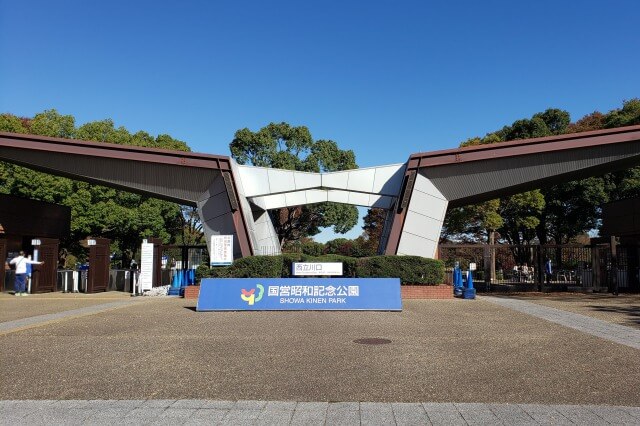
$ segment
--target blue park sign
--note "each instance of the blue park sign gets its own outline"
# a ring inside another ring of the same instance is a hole
[[[249,278],[245,279],[202,279],[196,311],[251,310],[369,310],[402,311],[402,305],[399,278],[377,278],[373,279],[355,278]]]

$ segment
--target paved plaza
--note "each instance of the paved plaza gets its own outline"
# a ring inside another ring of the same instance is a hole
[[[210,425],[214,424],[235,425],[383,425],[561,425],[579,424],[590,425],[621,424],[636,425],[640,423],[640,408],[632,407],[557,405],[454,403],[388,403],[256,401],[186,400],[103,400],[95,401],[67,400],[57,401],[45,400],[41,401],[0,401],[0,424],[15,425],[87,424],[95,425],[135,424],[170,425]]]
[[[614,306],[606,316],[589,315],[585,306],[563,310],[561,300],[539,300],[535,297],[480,297],[476,300],[405,300],[402,312],[195,312],[195,301],[173,298],[132,297],[116,292],[97,295],[46,294],[20,298],[0,294],[0,424],[319,424],[640,424],[640,328],[635,327],[640,297],[630,296],[622,310],[619,300],[604,297],[593,306]],[[387,344],[360,344],[374,338]]]

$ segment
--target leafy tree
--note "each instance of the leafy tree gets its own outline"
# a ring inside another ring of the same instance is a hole
[[[602,177],[591,177],[586,179],[564,183],[543,189],[545,204],[544,209],[541,209],[541,219],[537,229],[540,241],[545,242],[553,241],[559,244],[565,244],[571,242],[573,238],[597,226],[600,216],[600,206],[604,203],[608,202],[609,198],[606,190],[605,181]]]
[[[73,138],[75,133],[75,120],[73,116],[69,115],[61,115],[54,109],[36,114],[32,120],[30,120],[30,133],[44,136],[66,138]]]
[[[504,220],[499,214],[500,202],[499,198],[482,203],[458,208],[451,209],[447,212],[441,236],[441,241],[458,241],[469,242],[486,241],[491,233],[502,227]]]
[[[334,141],[328,140],[314,141],[307,127],[303,126],[294,127],[286,123],[272,123],[255,132],[246,128],[238,130],[230,146],[232,157],[240,164],[310,172],[329,172],[356,168],[355,156],[352,150],[341,150]],[[321,227],[333,227],[335,233],[345,233],[357,223],[358,214],[356,207],[334,203],[320,203],[315,205],[284,208],[270,212],[280,243],[283,248],[287,242],[318,234]]]
[[[180,218],[181,226],[181,233],[176,238],[176,244],[187,245],[201,245],[206,244],[206,240],[204,236],[203,226],[198,213],[197,208],[189,206],[182,206]]]
[[[314,241],[310,239],[306,239],[306,241],[302,242],[300,251],[305,254],[312,256],[320,256],[324,254],[325,250],[325,245],[322,243]]]
[[[640,98],[635,98],[628,101],[624,101],[621,109],[614,110],[607,114],[604,121],[604,127],[609,128],[620,127],[640,124]]]
[[[6,114],[0,114],[0,130],[5,132],[20,133],[28,133],[28,123],[29,119],[23,118],[22,119],[13,115],[4,113]]]
[[[387,214],[386,210],[378,208],[373,208],[368,210],[367,215],[364,216],[363,220],[364,240],[364,247],[368,254],[369,255],[373,255],[377,254],[381,239]]]
[[[566,133],[574,133],[590,131],[602,129],[604,128],[604,121],[605,115],[597,111],[593,112],[593,113],[586,115],[574,123],[571,123],[567,128]]]
[[[539,190],[535,190],[519,194],[506,198],[500,200],[500,204],[498,212],[503,224],[497,228],[500,234],[508,243],[514,247],[512,251],[519,263],[525,263],[527,260],[527,253],[520,246],[533,243],[536,237],[536,230],[540,223],[540,215],[545,205],[545,198]]]
[[[351,257],[365,257],[371,255],[366,245],[366,241],[362,236],[355,239],[338,238],[325,243],[325,254],[333,254]]]
[[[558,109],[548,109],[542,113],[538,113],[533,116],[533,120],[539,119],[543,121],[548,131],[553,135],[557,135],[561,134],[566,133],[566,130],[570,123],[570,114],[566,111]]]

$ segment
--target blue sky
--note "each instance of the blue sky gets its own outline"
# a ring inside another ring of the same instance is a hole
[[[621,106],[623,100],[640,96],[640,34],[637,23],[640,7],[638,0],[576,1],[351,1],[111,1],[64,0],[58,1],[0,0],[0,111],[29,117],[51,107],[76,117],[76,124],[109,118],[132,131],[144,130],[154,135],[165,133],[187,142],[193,151],[228,155],[228,145],[237,129],[245,127],[256,130],[272,121],[308,126],[315,139],[333,139],[342,147],[354,150],[360,167],[403,162],[414,152],[453,148],[469,137],[480,136],[550,107],[568,110],[574,120],[595,110],[605,112]]]

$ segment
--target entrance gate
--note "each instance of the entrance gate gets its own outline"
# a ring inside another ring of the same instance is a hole
[[[2,262],[3,266],[2,267],[2,271],[0,274],[0,292],[5,290],[5,275],[7,275],[5,269],[5,263],[7,256],[7,240],[2,238],[0,238],[0,258]]]
[[[92,293],[106,291],[108,286],[109,280],[110,252],[110,240],[106,238],[92,238],[89,247],[89,267],[87,279],[87,284],[86,293]]]
[[[36,247],[38,251],[38,261],[44,261],[44,265],[32,265],[32,282],[31,293],[37,293],[52,292],[56,291],[57,285],[57,271],[58,259],[59,239],[39,238],[40,245]]]
[[[474,279],[479,290],[500,289],[521,291],[551,289],[566,290],[570,287],[579,288],[584,291],[635,292],[640,291],[640,258],[638,247],[634,247],[606,244],[586,246],[582,245],[524,245],[518,246],[478,244],[440,244],[438,257],[444,262],[447,272],[447,283],[452,281],[451,272],[456,261],[464,271],[471,262],[478,264]],[[545,264],[548,259],[552,264],[552,271],[550,275],[545,273]]]

